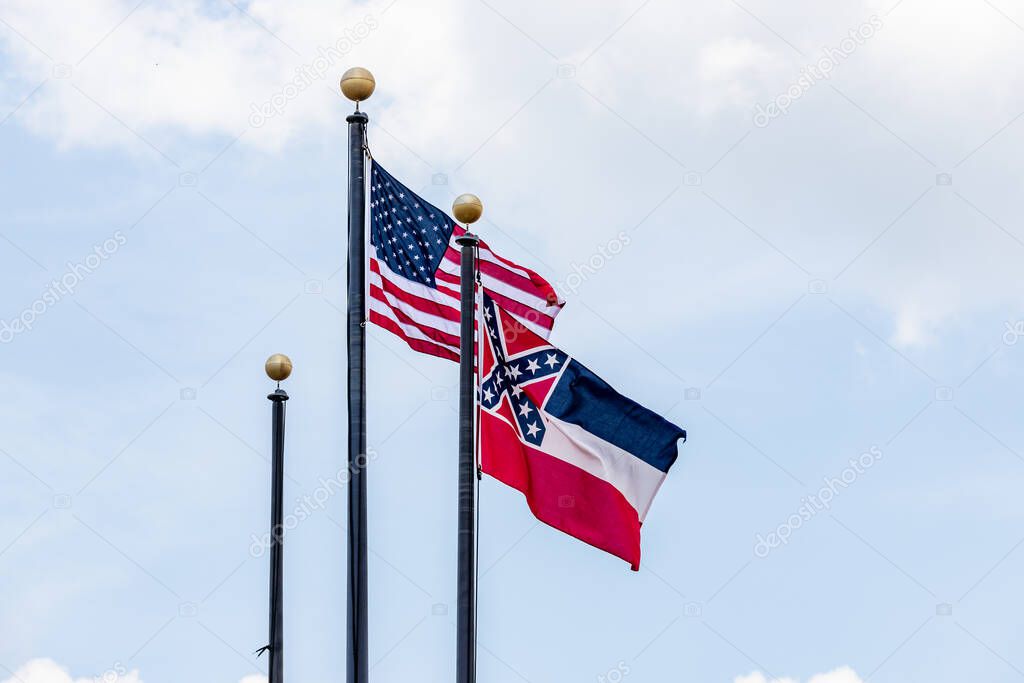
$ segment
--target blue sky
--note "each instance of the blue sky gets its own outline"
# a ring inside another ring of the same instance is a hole
[[[510,2],[97,2],[79,5],[9,0],[0,4],[0,263],[5,273],[0,309],[4,387],[0,467],[7,494],[0,506],[0,682],[257,682],[266,665],[251,654],[266,641],[267,558],[255,545],[269,518],[268,354],[290,354],[286,502],[309,513],[286,537],[286,666],[290,680],[336,681],[344,679],[344,494],[328,483],[344,469],[345,117],[352,107],[337,95],[337,77],[350,65],[368,66],[379,84],[366,109],[374,158],[439,207],[464,191],[479,194],[487,208],[479,230],[495,249],[558,282],[568,302],[551,339],[621,390],[688,429],[690,438],[646,519],[642,571],[535,522],[520,495],[487,478],[481,485],[480,679],[490,681],[645,681],[806,682],[1018,680],[1024,675],[1018,605],[1024,559],[1024,432],[1019,424],[1024,329],[1020,168],[1024,2],[959,0],[828,3]],[[410,352],[395,338],[371,327],[368,347],[370,475],[370,652],[375,682],[453,677],[456,498],[456,366]],[[825,510],[806,502],[842,477]]]

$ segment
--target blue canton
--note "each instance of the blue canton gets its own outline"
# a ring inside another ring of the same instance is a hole
[[[520,384],[557,374],[568,360],[568,356],[560,350],[550,347],[507,359],[502,332],[493,301],[485,294],[483,305],[483,317],[494,354],[496,363],[484,379],[480,388],[482,406],[487,409],[495,409],[504,397],[508,397],[522,437],[527,442],[538,446],[542,443],[546,429],[538,407],[521,388]]]
[[[424,201],[399,182],[374,161],[371,166],[370,241],[377,251],[377,257],[393,271],[410,280],[435,287],[435,274],[446,251],[454,228],[454,223],[443,211]]]

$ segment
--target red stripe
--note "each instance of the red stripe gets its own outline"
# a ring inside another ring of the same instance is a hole
[[[460,276],[447,273],[439,269],[435,274],[435,279],[438,280],[455,285],[460,285],[461,280]]]
[[[383,291],[375,285],[370,285],[370,296],[388,306],[395,314],[401,323],[407,324],[413,326],[425,335],[437,342],[447,344],[458,347],[460,342],[459,337],[431,326],[429,323],[415,319],[391,303],[386,297]]]
[[[370,310],[369,315],[369,320],[375,324],[395,334],[402,339],[415,351],[455,361],[458,362],[458,354],[446,348],[433,343],[408,337],[402,329],[395,322],[375,311]]]
[[[481,273],[492,277],[524,292],[531,295],[536,296],[546,301],[547,299],[546,292],[539,291],[535,283],[528,279],[504,267],[489,261],[481,259],[479,262],[479,266]]]
[[[478,262],[478,266],[482,274],[492,277],[529,295],[537,297],[550,303],[548,292],[553,290],[549,285],[540,288],[537,283],[520,274],[502,266],[481,258]],[[449,247],[444,258],[456,265],[461,263],[460,254]]]
[[[536,272],[532,270],[498,255],[482,239],[480,242],[480,248],[488,250],[495,259],[507,265],[512,268],[520,270],[526,273],[529,279],[533,284],[535,292],[541,292],[541,298],[545,299],[550,305],[563,305],[560,301],[556,291],[550,283]],[[464,228],[456,224],[453,231],[453,237],[458,237],[466,232]]]
[[[496,292],[485,286],[486,293],[500,305],[520,318],[535,323],[548,330],[552,329],[554,322],[554,318],[538,309]],[[439,269],[436,273],[435,278],[458,285],[460,281],[460,277],[443,272]],[[480,265],[482,273],[488,274],[491,269],[498,269],[496,265],[481,260]],[[531,295],[538,296],[537,291],[524,290]],[[508,283],[518,289],[523,290],[517,283]],[[503,272],[508,273],[505,269],[499,269]],[[448,252],[454,252],[450,247]]]
[[[386,272],[382,271],[377,259],[370,257],[370,265],[371,271],[381,276],[381,278],[387,280],[393,277],[407,279],[398,274],[395,274],[385,265]],[[444,287],[436,286],[434,289],[442,294],[458,300],[460,296],[458,292]],[[459,278],[456,277],[456,284]]]
[[[529,306],[492,290],[485,288],[486,293],[500,306],[505,309],[510,313],[520,318],[536,324],[548,330],[553,327],[554,319],[547,315]]]
[[[640,522],[636,511],[614,486],[562,460],[522,443],[509,424],[486,412],[480,412],[481,445],[481,464],[485,472],[524,494],[531,510],[539,520],[576,538],[629,562],[633,570],[638,570],[640,559]]]
[[[460,299],[460,295],[459,291],[454,289],[450,289],[435,282],[435,288],[439,291],[457,300]]]
[[[529,268],[522,266],[500,256],[482,241],[480,247],[486,248],[495,259],[507,265],[521,270],[526,272],[535,289],[542,292],[542,297],[547,301],[549,305],[561,305],[557,293],[549,282],[537,273]]]
[[[414,308],[421,311],[456,323],[460,321],[459,311],[453,306],[442,305],[432,300],[424,298],[408,292],[391,282],[387,277],[381,276],[384,291]]]
[[[457,288],[460,284],[459,276],[446,273],[439,270],[435,272],[435,280],[455,285]],[[451,289],[435,282],[435,289],[441,293],[454,299],[458,300],[460,296],[458,289]],[[375,272],[381,272],[375,268],[374,268]],[[375,262],[371,261],[372,265]]]

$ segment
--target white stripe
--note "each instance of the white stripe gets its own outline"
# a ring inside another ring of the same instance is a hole
[[[556,307],[538,306],[537,302],[542,300],[531,296],[519,289],[492,277],[484,273],[480,273],[482,286],[486,289],[499,293],[523,304],[532,310],[538,310],[553,319],[552,311],[556,314],[560,309]],[[509,311],[511,316],[530,330],[545,340],[551,335],[551,329],[545,327],[534,321]],[[444,257],[439,270],[461,278],[460,266]],[[504,267],[501,263],[497,265]]]
[[[431,300],[440,305],[446,306],[458,311],[458,295],[453,296],[442,291],[409,279],[402,275],[391,270],[387,263],[377,257],[375,248],[370,244],[370,258],[377,263],[380,270],[380,275],[389,282],[411,294]]]
[[[511,285],[481,271],[480,275],[482,284],[487,288],[504,295],[544,314],[552,318],[560,311],[559,307],[547,305],[547,300],[517,286]],[[444,257],[438,270],[456,276],[460,276],[460,265]],[[493,262],[499,267],[509,270],[504,264]],[[530,288],[535,292],[536,288]]]
[[[503,295],[525,305],[532,310],[538,310],[537,299],[526,294],[520,290],[481,272],[481,282],[484,288]],[[533,332],[546,339],[550,336],[551,330],[530,319],[509,311],[512,316]],[[545,310],[559,310],[544,307],[537,312],[550,316]],[[444,266],[452,262],[445,260],[442,264],[441,269],[447,271]]]
[[[383,262],[376,261],[380,269],[379,276],[406,292],[431,301],[439,305],[458,310],[459,296],[448,293],[450,290],[435,289],[423,284],[409,279],[400,274],[392,272]]]
[[[399,310],[419,324],[450,334],[459,336],[460,324],[450,320],[421,310],[391,294],[384,290],[380,276],[372,271],[368,274],[370,283],[381,288],[387,304]]]
[[[478,251],[479,257],[494,264],[512,272],[532,282],[531,274],[525,269],[519,266],[511,265],[498,259],[496,254],[489,247],[481,246]]]
[[[500,261],[492,251],[488,249],[480,248],[479,253],[481,258],[509,271],[516,273],[521,276],[530,281],[535,292],[537,288],[533,283],[532,276],[526,270],[521,271],[517,268]],[[541,298],[541,300],[549,311],[554,311],[548,314],[554,317],[561,310],[561,306],[553,306],[548,304],[546,296]],[[564,304],[565,301],[559,297],[560,303]],[[557,290],[555,293],[558,296]]]
[[[643,522],[652,502],[666,475],[645,461],[585,430],[577,425],[563,421],[540,410],[540,415],[546,429],[541,447],[528,443],[519,438],[524,444],[578,468],[608,483],[618,490],[637,512],[639,520]],[[489,414],[503,421],[518,433],[518,428],[510,424],[506,418],[494,410],[483,409]]]
[[[500,283],[506,286],[511,287],[520,292],[525,296],[529,296],[533,302],[516,298],[521,302],[546,313],[553,318],[559,313],[562,307],[548,304],[546,296],[537,295],[538,287],[533,282],[529,273],[519,268],[500,261],[491,250],[481,247],[478,251],[479,258],[528,281],[529,285],[521,287]],[[443,258],[440,269],[455,275],[459,275],[459,264],[455,263],[449,259]],[[461,248],[452,238],[448,248],[454,251],[456,257],[461,256]],[[482,277],[492,277],[482,273]],[[564,300],[560,301],[564,305]]]
[[[529,272],[521,266],[513,265],[499,261],[491,248],[481,240],[478,250],[478,255],[484,260],[494,263],[527,279],[531,279]],[[449,243],[449,247],[459,253],[461,253],[461,247],[456,240],[462,235],[457,234],[453,231]]]
[[[521,267],[511,265],[498,261],[492,249],[482,244],[478,249],[478,253],[480,258],[496,264],[521,276],[527,279],[530,279],[529,273]]]
[[[515,320],[531,331],[539,336],[543,339],[548,339],[551,333],[551,330],[542,326],[534,321],[525,318],[516,313],[502,309],[506,313]],[[484,290],[490,289],[484,281],[483,286]],[[496,305],[500,307],[499,303],[495,302]]]
[[[526,319],[514,313],[508,312],[510,316],[525,327],[539,336],[543,339],[547,339],[551,335],[551,330],[543,327],[531,320]]]
[[[540,450],[577,467],[609,483],[621,493],[637,511],[640,521],[643,522],[655,495],[667,475],[645,461],[585,430],[580,426],[566,422],[542,412],[541,415],[547,429]]]
[[[388,318],[398,325],[408,337],[431,343],[450,350],[458,355],[459,349],[443,342],[438,341],[427,336],[417,328],[400,321],[388,305],[375,297],[368,297],[369,309],[378,313]]]

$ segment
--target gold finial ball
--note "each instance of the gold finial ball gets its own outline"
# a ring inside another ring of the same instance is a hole
[[[371,96],[375,89],[375,80],[371,72],[364,68],[358,67],[354,67],[345,71],[341,79],[340,84],[341,90],[345,97],[353,101],[358,102],[365,101]]]
[[[476,196],[472,194],[464,194],[457,197],[453,203],[452,209],[456,220],[461,223],[470,224],[475,222],[482,216],[483,208],[481,200]]]
[[[265,371],[269,378],[277,382],[283,381],[289,377],[292,371],[292,363],[289,357],[283,354],[274,354],[268,358],[265,364]]]

